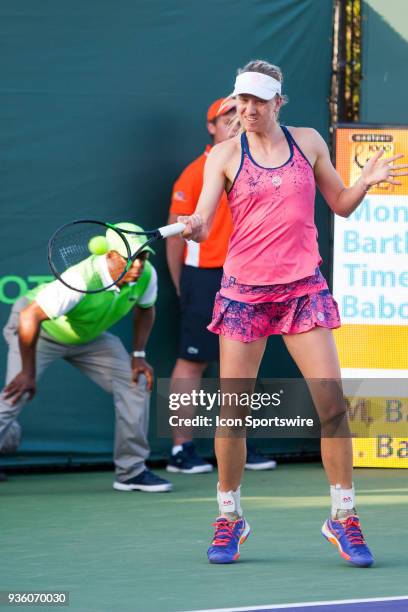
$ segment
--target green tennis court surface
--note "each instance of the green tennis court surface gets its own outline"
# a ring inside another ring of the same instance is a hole
[[[350,568],[320,534],[320,527],[328,512],[327,484],[321,467],[317,464],[281,465],[276,471],[245,474],[244,507],[253,532],[241,551],[241,560],[235,565],[217,566],[208,564],[205,551],[212,537],[211,520],[215,518],[214,494],[217,474],[190,476],[172,475],[175,491],[169,494],[119,493],[112,490],[113,474],[105,472],[11,476],[9,481],[0,485],[0,509],[2,569],[0,590],[51,591],[70,591],[70,603],[69,610],[93,612],[167,612],[261,606],[294,603],[403,596],[407,594],[406,513],[408,498],[407,472],[403,470],[357,470],[355,479],[363,530],[376,558],[376,565],[370,569]]]

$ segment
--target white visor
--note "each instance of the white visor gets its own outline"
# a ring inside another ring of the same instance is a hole
[[[249,71],[249,72],[240,73],[236,78],[234,90],[232,94],[234,96],[241,94],[250,94],[265,100],[270,100],[277,94],[281,94],[281,83],[272,77],[262,73]]]

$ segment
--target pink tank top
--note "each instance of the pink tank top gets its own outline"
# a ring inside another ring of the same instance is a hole
[[[287,140],[290,151],[289,159],[281,166],[274,168],[265,168],[256,163],[251,155],[245,132],[241,137],[241,164],[228,195],[233,221],[233,228],[223,272],[230,281],[250,285],[267,285],[289,283],[313,275],[322,261],[318,250],[317,231],[314,221],[315,182],[313,169],[285,126],[281,126]]]

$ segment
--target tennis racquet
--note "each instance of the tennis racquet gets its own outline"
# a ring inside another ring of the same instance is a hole
[[[152,251],[150,246],[153,242],[182,233],[185,227],[184,223],[175,223],[149,231],[134,231],[126,227],[130,224],[114,224],[93,220],[76,220],[62,226],[54,232],[48,243],[48,262],[53,275],[66,286],[71,289],[83,293],[99,293],[116,285],[125,276],[140,253],[144,251]]]

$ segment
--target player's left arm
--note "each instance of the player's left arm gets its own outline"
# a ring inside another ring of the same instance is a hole
[[[402,184],[393,178],[408,174],[404,169],[408,167],[406,164],[393,164],[394,161],[401,158],[403,154],[396,155],[382,160],[383,150],[378,151],[365,165],[359,178],[352,186],[346,187],[331,161],[328,148],[322,137],[314,130],[310,130],[310,143],[315,152],[316,160],[314,166],[314,172],[317,185],[327,203],[334,213],[347,218],[360,204],[370,187],[382,182],[386,182],[396,185]]]

